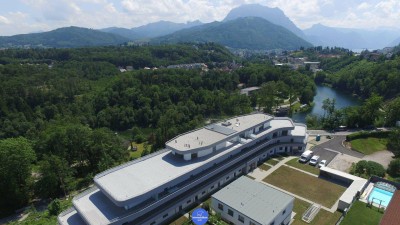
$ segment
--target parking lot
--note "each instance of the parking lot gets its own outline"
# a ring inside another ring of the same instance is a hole
[[[314,155],[320,155],[319,162],[322,160],[327,160],[327,165],[335,158],[338,153],[333,151],[328,150],[321,148],[315,148],[313,149]]]

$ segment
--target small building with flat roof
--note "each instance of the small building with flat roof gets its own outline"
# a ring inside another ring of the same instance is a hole
[[[261,88],[259,87],[247,87],[249,88],[245,88],[240,90],[240,94],[244,94],[244,95],[248,96],[254,93],[254,92],[259,90]]]
[[[287,225],[291,222],[291,217],[294,201],[294,197],[268,186],[253,180],[245,176],[242,176],[216,193],[212,195],[211,204],[212,209],[218,213],[220,213],[222,218],[235,224],[264,225]]]

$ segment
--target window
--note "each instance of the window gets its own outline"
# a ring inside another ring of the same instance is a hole
[[[168,213],[164,215],[163,218],[166,218],[168,215]]]
[[[244,217],[240,215],[238,215],[238,220],[243,223],[244,223]]]
[[[229,176],[225,178],[227,179],[225,180],[227,180],[231,177]]]
[[[287,136],[288,135],[288,131],[286,130],[284,131],[282,131],[282,136]]]
[[[223,212],[223,205],[220,203],[218,203],[218,209],[222,210]]]
[[[155,225],[157,223],[154,221],[149,225]]]
[[[187,203],[188,204],[192,201],[190,200],[188,200]]]
[[[283,216],[286,212],[286,208],[282,213]]]
[[[233,217],[234,212],[230,209],[228,209],[228,215],[229,215]]]
[[[202,194],[203,195],[207,192],[205,191],[203,191]]]
[[[211,187],[210,189],[214,189],[214,185],[212,186]]]
[[[270,223],[270,225],[274,225],[274,221]]]
[[[257,225],[252,221],[250,221],[249,225]]]

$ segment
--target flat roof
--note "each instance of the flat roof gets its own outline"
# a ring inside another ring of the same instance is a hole
[[[294,130],[291,131],[291,135],[294,136],[303,136],[304,134],[305,132],[306,134],[307,127],[305,125],[295,124],[295,126]]]
[[[216,159],[228,154],[232,151],[243,145],[237,142],[237,144],[229,146],[226,150],[218,152],[209,156],[199,158],[192,160],[186,161],[173,155],[170,151],[166,150],[158,152],[145,158],[141,158],[104,172],[98,175],[94,178],[96,185],[100,187],[104,190],[115,200],[119,202],[127,201],[133,198],[144,194],[154,189],[194,170]],[[293,125],[289,118],[281,118],[276,121],[272,120],[268,129],[263,131],[261,134],[285,127],[291,129]]]
[[[263,113],[255,113],[247,115],[235,117],[227,120],[212,124],[196,130],[194,130],[176,137],[167,142],[166,145],[178,151],[187,151],[199,148],[204,147],[210,146],[231,136],[237,135],[236,133],[244,131],[250,128],[268,121],[274,117]],[[224,126],[223,123],[230,124],[229,126]],[[211,129],[213,126],[215,129]]]
[[[351,184],[340,197],[340,201],[342,201],[350,204],[353,201],[354,197],[357,193],[358,192],[362,190],[368,181],[368,180],[365,179],[360,177],[349,174],[335,169],[330,168],[325,166],[320,168],[321,171],[324,171],[353,181]]]
[[[229,207],[243,214],[258,223],[263,224],[270,224],[274,219],[278,215],[285,209],[290,202],[294,201],[294,197],[261,183],[255,181],[245,176],[242,176],[230,184],[213,195],[211,197],[225,204]]]

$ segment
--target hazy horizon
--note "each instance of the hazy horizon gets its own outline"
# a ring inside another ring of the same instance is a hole
[[[241,5],[255,3],[271,7],[278,7],[301,29],[306,29],[317,23],[332,27],[355,28],[372,30],[378,28],[389,28],[400,29],[398,22],[400,15],[400,1],[392,0],[372,0],[368,1],[350,0],[345,1],[335,0],[269,0],[265,1],[255,0],[165,0],[161,1],[147,0],[21,0],[15,0],[2,5],[0,9],[0,36],[8,36],[12,35],[48,31],[62,27],[75,26],[97,29],[109,27],[117,27],[132,28],[162,20],[183,23],[198,20],[205,23],[223,20],[230,10]]]

